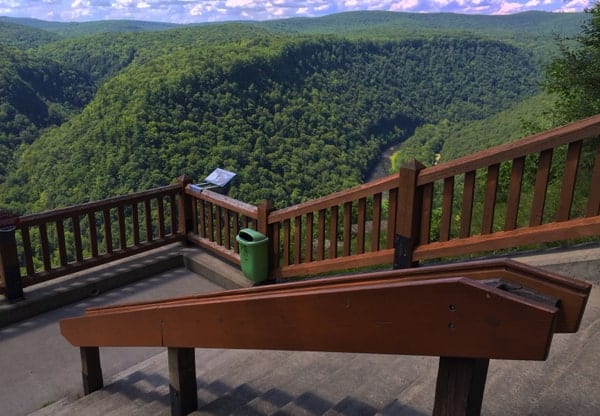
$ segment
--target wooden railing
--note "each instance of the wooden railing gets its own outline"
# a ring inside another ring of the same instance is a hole
[[[270,205],[266,202],[257,206],[242,202],[210,190],[200,188],[185,182],[184,186],[186,222],[186,234],[188,242],[199,246],[231,262],[240,264],[239,247],[236,237],[241,229],[249,227],[266,234],[267,232],[266,220]]]
[[[269,230],[268,235],[271,241],[271,256],[274,260],[273,277],[285,278],[385,263],[389,264],[393,253],[397,209],[402,186],[399,182],[397,174],[302,204],[271,212],[268,217]]]
[[[600,115],[575,123],[419,171],[416,185],[420,203],[414,219],[416,233],[411,236],[414,242],[413,261],[470,254],[555,241],[600,236]],[[575,195],[576,186],[586,191],[581,195]]]
[[[21,217],[15,231],[15,242],[19,259],[21,280],[24,287],[132,255],[173,242],[184,240],[184,235],[178,231],[178,206],[177,197],[182,191],[181,185],[177,184],[129,195]],[[0,290],[5,291],[3,285]]]
[[[4,234],[0,235],[0,292],[4,293],[9,275],[19,275],[14,269],[22,269],[23,278],[15,277],[26,286],[114,260],[171,242],[182,241],[197,245],[233,263],[240,263],[239,247],[235,237],[241,228],[252,227],[269,237],[270,278],[282,279],[380,265],[412,266],[423,260],[461,256],[535,244],[600,236],[600,114],[572,124],[428,168],[415,161],[401,168],[399,173],[315,200],[275,211],[269,202],[254,206],[211,191],[193,186],[190,179],[181,177],[178,184],[130,195],[22,217],[16,231],[22,237],[14,243]],[[576,196],[576,189],[588,191]]]

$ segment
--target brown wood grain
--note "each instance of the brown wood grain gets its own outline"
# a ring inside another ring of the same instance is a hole
[[[118,311],[62,320],[61,333],[76,346],[164,346],[357,352],[464,357],[479,357],[542,360],[546,358],[551,342],[557,309],[532,303],[466,278],[450,278],[411,282],[391,282],[347,288],[316,287],[305,291],[249,293],[239,299],[198,299],[191,302]],[[259,315],[271,319],[255,319]]]
[[[509,186],[504,229],[506,231],[517,229],[520,202],[521,198],[521,191],[524,171],[525,163],[525,157],[519,157],[512,161],[511,177]]]
[[[459,234],[460,239],[470,236],[471,232],[472,213],[474,200],[476,171],[465,172],[461,217],[461,222]]]
[[[542,225],[544,215],[545,205],[553,153],[553,149],[547,149],[540,153],[535,182],[533,198],[530,215],[530,227]]]
[[[483,208],[482,228],[481,233],[484,234],[490,234],[493,230],[493,225],[496,202],[496,198],[498,185],[500,166],[499,164],[495,164],[488,167],[486,185]]]
[[[577,141],[569,144],[564,168],[562,185],[556,217],[556,221],[565,221],[569,219],[574,196],[575,188],[581,153],[583,145],[583,141]]]
[[[439,241],[448,241],[450,238],[451,227],[452,217],[452,213],[454,194],[454,177],[452,176],[444,179],[444,185],[442,199],[442,213],[440,221],[440,232]]]
[[[586,216],[593,216],[600,215],[600,138],[597,141],[597,149],[595,158],[593,171],[591,179],[589,192],[588,201],[586,212]]]

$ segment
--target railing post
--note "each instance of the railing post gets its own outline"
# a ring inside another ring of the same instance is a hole
[[[177,178],[178,181],[181,186],[181,193],[178,202],[178,233],[184,236],[186,242],[187,240],[187,234],[193,230],[193,221],[192,198],[185,193],[185,189],[188,184],[192,183],[192,179],[185,174]]]
[[[418,244],[419,230],[421,218],[421,196],[417,188],[417,180],[419,171],[426,167],[415,159],[402,166],[399,171],[399,183],[397,201],[396,224],[394,240],[395,253],[394,260],[394,268],[397,269],[417,266],[412,260],[412,251],[414,246]]]
[[[485,358],[462,358],[440,357],[439,367],[437,380],[433,416],[480,416],[485,387],[489,363],[489,359]]]
[[[5,296],[10,301],[21,299],[24,297],[23,288],[20,272],[15,235],[16,226],[7,226],[0,229],[0,280],[5,288]]]
[[[170,392],[171,416],[184,416],[198,409],[198,403],[194,348],[168,348],[168,364],[169,370]]]
[[[268,270],[269,277],[271,276],[271,272],[274,268],[276,263],[275,259],[273,257],[274,249],[273,245],[275,241],[273,233],[273,228],[269,227],[268,220],[269,215],[274,209],[272,201],[266,200],[257,205],[257,224],[256,222],[257,231],[267,236],[268,240],[269,265]]]
[[[257,231],[269,237],[268,232],[268,215],[273,209],[273,205],[271,201],[267,200],[261,202],[257,207]]]
[[[81,347],[80,352],[82,367],[82,378],[84,395],[90,394],[102,388],[103,388],[103,378],[100,360],[99,347]]]

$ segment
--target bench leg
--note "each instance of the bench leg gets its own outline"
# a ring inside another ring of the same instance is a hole
[[[433,416],[473,416],[480,415],[487,374],[490,359],[440,357],[439,367],[437,380]]]
[[[87,395],[102,388],[103,388],[103,378],[100,360],[99,347],[81,347],[80,351],[82,366],[82,376],[84,395]]]
[[[198,403],[194,348],[168,348],[168,359],[170,387],[171,416],[184,416],[198,409]]]

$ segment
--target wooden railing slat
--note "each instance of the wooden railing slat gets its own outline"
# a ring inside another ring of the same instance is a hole
[[[329,237],[330,243],[329,254],[329,258],[333,259],[337,257],[337,249],[339,225],[338,223],[339,219],[339,206],[336,205],[330,208],[330,218]]]
[[[444,183],[442,201],[442,214],[440,222],[440,234],[439,241],[446,241],[450,239],[451,224],[452,218],[452,213],[454,193],[454,176],[444,179]]]
[[[35,273],[33,262],[33,252],[31,244],[30,229],[27,227],[21,230],[21,231],[25,261],[26,272],[28,276],[33,276]]]
[[[301,245],[302,223],[302,217],[297,215],[294,219],[294,264],[301,264]]]
[[[394,239],[396,231],[396,219],[398,208],[398,195],[399,191],[398,188],[394,188],[389,191],[388,198],[388,212],[387,241],[386,248],[394,248]]]
[[[134,246],[139,246],[141,241],[140,234],[139,210],[139,206],[137,202],[133,202],[131,206],[132,212],[132,220],[133,238],[133,242]]]
[[[112,229],[111,218],[109,209],[106,208],[102,211],[103,215],[104,231],[105,249],[106,253],[110,254],[113,252]]]
[[[58,245],[59,253],[59,257],[60,265],[64,267],[68,262],[67,258],[66,245],[64,227],[63,221],[56,221],[56,229]]]
[[[556,220],[559,221],[565,221],[569,219],[574,196],[576,182],[583,141],[577,141],[569,144],[563,175],[563,179]]]
[[[522,184],[526,158],[524,156],[515,159],[512,161],[512,165],[510,183],[508,193],[504,230],[507,231],[515,229],[517,227]]]
[[[482,234],[490,234],[493,230],[493,224],[495,211],[496,199],[498,185],[500,164],[494,164],[488,168],[486,186],[483,209],[482,230]]]
[[[344,208],[343,227],[343,256],[351,256],[352,224],[352,202],[345,202],[343,208]]]
[[[240,230],[239,221],[240,221],[238,212],[233,212],[232,218],[233,228],[233,233],[236,237],[237,236]],[[234,251],[235,253],[239,253],[239,244],[235,238],[234,239]]]
[[[312,212],[306,214],[306,221],[305,244],[305,255],[304,262],[313,262],[313,225],[314,215]]]
[[[317,260],[323,260],[325,257],[325,239],[326,217],[326,212],[328,212],[324,209],[318,212],[318,219],[317,242]]]
[[[90,245],[92,257],[98,257],[98,246],[97,235],[96,220],[96,216],[94,212],[89,212],[87,216],[88,218]]]
[[[151,200],[148,198],[144,200],[145,225],[146,231],[146,241],[149,243],[153,241],[153,230],[152,217]]]
[[[206,220],[207,233],[206,238],[211,241],[215,242],[215,237],[214,216],[215,206],[211,203],[210,202],[205,205],[205,212],[207,217]]]
[[[124,205],[119,204],[117,209],[118,217],[120,248],[122,250],[126,250],[127,248],[126,223],[125,225],[125,212]]]
[[[427,183],[422,188],[423,201],[422,199],[422,210],[420,226],[420,230],[419,243],[424,244],[429,243],[431,239],[431,226],[433,207],[433,203],[434,183]]]
[[[371,252],[377,252],[380,248],[380,243],[381,221],[381,214],[382,194],[378,193],[373,196],[373,202],[372,200],[373,208],[372,220],[371,235]]]
[[[39,225],[40,240],[41,244],[43,264],[45,272],[49,272],[51,269],[51,254],[50,252],[48,236],[46,223],[44,223]]]
[[[543,221],[546,197],[552,161],[553,149],[549,149],[541,152],[540,154],[536,177],[532,207],[531,206],[530,226],[534,226],[541,225]]]
[[[216,206],[215,209],[215,242],[220,245],[224,244],[223,243],[223,237],[222,233],[223,225],[222,213],[222,209],[220,206]]]
[[[230,215],[230,211],[224,208],[223,213],[223,230],[224,238],[223,243],[226,248],[231,248],[231,228],[230,224],[231,220]]]
[[[590,184],[589,194],[587,207],[586,212],[587,217],[593,216],[600,215],[600,149],[600,140],[598,140],[592,176]]]
[[[460,239],[471,235],[471,227],[473,207],[474,199],[475,187],[476,171],[472,171],[465,173],[464,182],[461,217],[461,222],[459,234]]]
[[[203,200],[199,200],[193,199],[193,208],[195,224],[194,229],[196,233],[202,238],[206,238],[206,222],[205,203]]]
[[[158,222],[158,235],[161,239],[165,237],[165,221],[164,202],[162,197],[158,195],[157,200]]]
[[[291,230],[290,221],[291,220],[287,219],[283,221],[284,230],[283,233],[284,233],[283,240],[283,266],[286,266],[290,264],[290,258]]]
[[[172,235],[176,234],[177,226],[177,206],[176,199],[175,195],[171,194],[170,196],[169,194],[170,216],[170,224],[171,230],[170,234]]]
[[[365,251],[366,217],[367,213],[366,212],[367,209],[366,198],[362,198],[358,200],[358,207],[357,230],[357,254],[361,254]]]
[[[272,240],[270,243],[270,253],[269,258],[270,266],[270,270],[279,267],[280,261],[280,255],[281,251],[280,244],[280,223],[274,223],[269,225],[270,229],[269,235],[271,236]]]
[[[84,260],[83,251],[82,239],[80,221],[80,217],[77,215],[72,217],[73,229],[74,239],[75,259],[77,262],[81,262]]]

